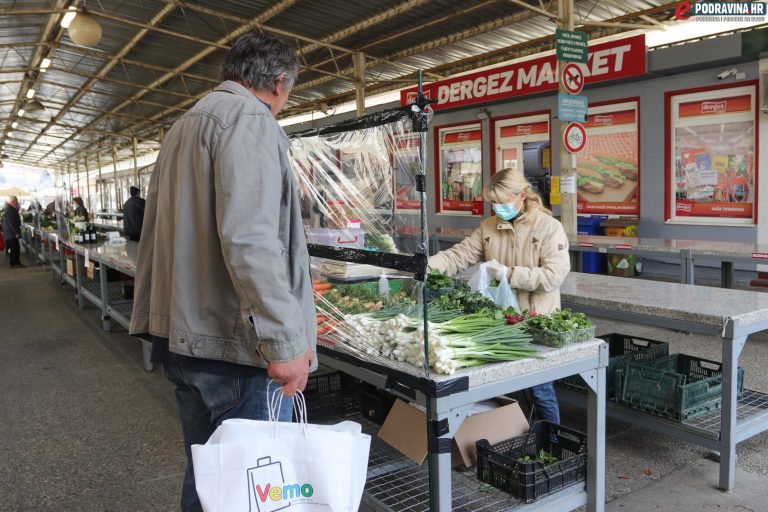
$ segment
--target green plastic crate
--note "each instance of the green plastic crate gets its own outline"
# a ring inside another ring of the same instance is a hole
[[[669,355],[669,347],[668,343],[640,337],[617,333],[600,336],[609,346],[609,361],[606,371],[607,391],[606,398],[612,400],[616,400],[616,390],[621,387],[621,382],[615,381],[621,377],[617,375],[617,370],[629,363],[636,363],[652,361]],[[586,384],[580,376],[576,375],[558,381],[559,385],[586,394],[587,388]]]
[[[618,399],[629,406],[671,419],[682,421],[693,419],[721,409],[722,379],[722,363],[683,354],[674,354],[645,364],[630,363],[618,371],[623,374]],[[738,368],[737,379],[739,398],[743,393],[744,368]]]

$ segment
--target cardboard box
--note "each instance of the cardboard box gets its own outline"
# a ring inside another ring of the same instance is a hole
[[[89,262],[89,264],[87,268],[87,278],[92,280],[94,279],[95,271],[95,266],[94,262]]]
[[[70,276],[75,278],[74,261],[72,260],[67,258],[66,263],[66,273]]]
[[[514,400],[503,397],[498,400],[504,405],[492,410],[468,416],[454,435],[452,459],[452,465],[463,464],[468,467],[476,464],[476,452],[475,443],[481,439],[486,439],[492,444],[527,433],[529,429],[529,424],[518,403]],[[398,398],[378,434],[380,438],[418,464],[422,463],[428,454],[426,423],[426,413]]]

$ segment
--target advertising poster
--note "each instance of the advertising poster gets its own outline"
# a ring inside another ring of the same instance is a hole
[[[577,156],[577,213],[588,215],[594,214],[635,216],[639,214],[639,177],[640,173],[638,128],[639,118],[639,102],[634,100],[590,107],[585,124],[587,135],[586,147]]]
[[[492,141],[495,147],[494,160],[492,164],[491,175],[500,170],[508,168],[521,171],[534,176],[541,174],[541,168],[538,161],[535,168],[525,169],[524,165],[526,152],[538,147],[542,143],[548,143],[550,135],[549,112],[539,114],[516,116],[509,118],[501,118],[493,119],[491,124],[493,136]]]
[[[483,186],[482,173],[482,133],[480,123],[466,125],[438,128],[436,132],[438,144],[437,178],[436,182],[438,187],[437,194],[439,198],[437,212],[446,214],[483,216],[483,205],[482,190]]]
[[[420,140],[418,135],[412,135],[406,136],[402,135],[395,138],[396,147],[392,157],[395,171],[395,206],[397,211],[401,213],[418,213],[420,209],[419,193],[416,189],[416,178],[419,168],[419,148]]]
[[[755,86],[746,86],[687,94],[672,95],[671,100],[671,130],[672,138],[670,152],[670,179],[668,196],[671,202],[670,220],[674,222],[716,224],[753,224],[756,197],[755,116]]]

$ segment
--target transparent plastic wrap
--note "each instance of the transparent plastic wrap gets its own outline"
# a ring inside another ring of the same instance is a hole
[[[424,168],[425,110],[412,105],[293,135],[290,158],[299,185],[317,305],[317,332],[319,345],[354,358],[354,364],[375,364],[387,367],[394,380],[424,389],[432,385],[431,393],[451,393],[467,383],[458,380],[446,388],[436,388],[429,375],[454,375],[458,369],[537,355],[529,344],[531,337],[508,319],[506,309],[446,276],[426,275],[427,251]]]

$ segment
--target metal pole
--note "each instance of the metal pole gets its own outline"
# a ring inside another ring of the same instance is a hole
[[[117,175],[117,154],[116,149],[113,145],[112,149],[113,159],[113,183],[115,187],[115,199],[116,203],[114,208],[114,212],[118,210],[120,205],[122,204],[120,200],[121,196],[118,178]]]
[[[106,210],[104,199],[104,195],[103,191],[104,187],[104,183],[102,179],[102,165],[100,152],[97,152],[97,156],[98,176],[97,188],[99,192],[100,202],[100,210]]]
[[[71,170],[71,162],[67,161],[67,183],[65,188],[67,189],[67,202],[71,202],[72,192]]]
[[[88,157],[86,154],[85,159],[86,179],[87,195],[86,199],[87,203],[87,208],[90,213],[92,210],[90,196],[91,198],[90,189],[89,167],[88,164]]]
[[[564,136],[568,123],[561,121],[560,126],[560,174],[561,196],[561,223],[570,242],[574,244],[577,240],[577,194],[574,180],[576,179],[575,160],[576,155],[569,152],[565,149]],[[559,27],[572,32],[574,28],[573,5],[573,0],[558,0]],[[565,66],[558,62],[559,93],[567,93],[563,83],[562,74]]]
[[[357,51],[354,55],[355,83],[357,116],[361,116],[364,115],[365,109],[365,68],[366,70],[365,53]]]
[[[134,175],[135,183],[137,184],[140,182],[139,177],[138,165],[137,156],[137,138],[133,136],[132,141],[132,148],[134,167]]]

